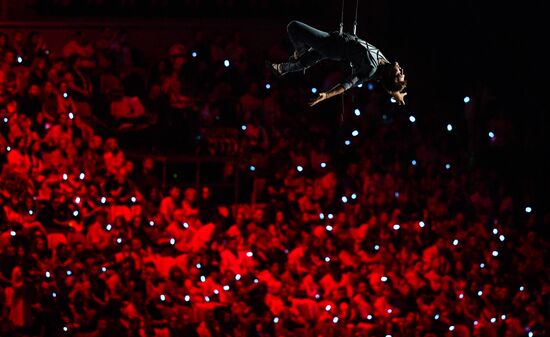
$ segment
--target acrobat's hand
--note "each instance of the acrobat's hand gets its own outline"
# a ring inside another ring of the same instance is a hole
[[[321,92],[317,97],[309,102],[309,106],[311,106],[311,107],[324,100],[328,98],[327,93],[323,92]]]
[[[396,101],[398,105],[405,105],[405,103],[404,99],[407,94],[406,92],[400,92],[396,91],[398,92],[394,92],[390,95],[392,95]]]

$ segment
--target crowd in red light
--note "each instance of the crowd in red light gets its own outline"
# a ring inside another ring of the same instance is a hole
[[[263,181],[261,205],[234,205],[219,200],[207,185],[199,188],[174,185],[163,191],[150,158],[137,165],[127,159],[116,138],[100,136],[91,117],[100,102],[92,80],[108,69],[131,69],[129,51],[118,35],[92,42],[70,41],[59,58],[52,58],[39,32],[28,37],[0,35],[0,250],[0,336],[360,336],[508,336],[542,336],[547,333],[548,293],[547,241],[537,233],[537,219],[548,219],[547,214],[513,195],[494,169],[463,166],[452,142],[442,151],[414,126],[404,135],[399,123],[382,123],[349,133],[332,146],[328,135],[303,115],[287,115],[285,108],[301,100],[294,87],[261,93],[257,84],[268,74],[250,69],[236,40],[227,44],[227,54],[220,47],[171,49],[173,58],[155,69],[142,104],[148,112],[200,110],[199,129],[212,126],[234,104],[234,116],[224,122],[244,132],[250,163],[244,172]],[[188,89],[178,75],[190,72],[213,75],[216,80],[204,81],[212,90],[203,101],[185,99],[201,85]],[[228,88],[230,81],[222,71],[230,65],[240,77],[238,90]],[[184,66],[194,51],[211,54],[195,68]],[[376,117],[377,106],[366,105],[362,118]],[[307,124],[315,137],[296,133]],[[268,113],[258,118],[259,109]]]

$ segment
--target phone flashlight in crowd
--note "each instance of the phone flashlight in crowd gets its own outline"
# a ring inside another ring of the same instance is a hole
[[[187,303],[188,302],[190,301],[190,296],[189,295],[185,295],[184,299]]]
[[[72,275],[72,271],[71,270],[67,270],[66,272],[67,276],[71,276]]]
[[[68,92],[64,92],[63,95],[63,96],[66,100],[69,96]]]
[[[357,194],[356,193],[352,193],[351,195],[351,199],[356,200],[357,198]]]
[[[136,203],[136,199],[137,200],[135,196],[133,196],[132,195],[131,200],[132,203]]]
[[[160,299],[163,303],[166,299],[166,296],[163,294],[160,295]]]
[[[68,176],[65,172],[62,177],[64,181],[65,179],[65,181],[68,180]]]
[[[417,165],[417,161],[413,159],[411,162],[412,167],[413,166],[416,166]]]
[[[68,331],[68,327],[66,326],[64,326],[63,329],[64,332],[67,332]]]
[[[170,245],[175,245],[176,241],[175,238],[171,238],[170,241]]]
[[[85,178],[85,173],[81,172],[79,176],[79,178],[80,180],[84,180]]]
[[[265,86],[265,87],[267,90],[271,89],[271,84],[270,83],[266,83]]]
[[[224,65],[225,67],[229,67],[230,66],[230,62],[227,58],[225,61],[224,59]]]
[[[21,56],[17,56],[17,63],[22,64],[23,62],[23,58]]]
[[[229,291],[230,290],[230,286],[228,285],[224,285],[223,288],[224,291]]]
[[[70,120],[71,118],[71,120],[74,119],[74,115],[73,112],[69,112],[68,116]]]
[[[344,144],[347,146],[349,146],[351,143],[351,141],[349,140],[345,140]]]
[[[45,275],[46,278],[50,278],[51,276],[51,274],[48,270],[47,272],[46,270]]]
[[[321,162],[320,166],[322,167],[320,168],[326,168],[327,164],[325,162]]]
[[[463,102],[467,104],[468,103],[470,102],[470,97],[469,96],[465,96],[463,100]]]
[[[311,89],[311,93],[315,94],[316,92],[317,94],[317,88],[313,87]]]
[[[370,314],[367,315],[367,320],[372,320],[373,316]]]
[[[448,132],[450,132],[454,129],[453,128],[452,124],[448,123],[450,124],[447,124],[446,128]]]
[[[16,236],[16,232],[13,230],[11,230],[10,233],[11,236],[14,237]]]
[[[206,283],[206,277],[203,275],[200,276],[200,281],[204,283],[205,281]]]
[[[253,257],[253,252],[252,251],[248,251],[246,254],[247,257]]]
[[[235,276],[235,280],[238,281],[241,279],[241,275],[240,274],[236,274]]]
[[[505,236],[504,235],[500,235],[499,238],[499,239],[501,242],[505,241]]]
[[[249,168],[250,171],[254,172],[256,170],[255,166],[251,165]]]
[[[354,130],[353,129],[352,134],[353,137],[357,137],[359,135],[359,131],[358,130]]]
[[[279,321],[279,317],[274,317],[273,320],[273,321],[276,325]]]
[[[296,166],[296,170],[299,172],[302,172],[303,171],[303,167],[301,165],[297,165],[299,166]]]
[[[107,197],[101,197],[100,202],[102,203],[100,204],[105,204],[107,199],[105,198]]]
[[[105,228],[107,232],[108,231],[111,231],[112,227],[112,225],[111,224],[107,224]]]
[[[414,115],[410,115],[412,116],[409,116],[409,120],[411,123],[415,123],[416,121],[416,119]]]
[[[361,111],[360,110],[356,108],[354,111],[354,113],[356,116],[360,116],[361,115]]]
[[[325,227],[326,231],[331,232],[333,229],[334,228],[330,225],[328,225]]]
[[[242,126],[241,124],[241,129],[242,131],[246,131],[247,129],[247,127],[244,123]]]
[[[101,272],[104,273],[108,270],[107,269],[104,265],[101,269]]]
[[[333,321],[334,324],[338,323],[339,319],[337,316],[334,316],[332,321]]]
[[[120,238],[116,238],[118,239],[116,240],[118,244],[121,244],[122,242],[122,238],[118,237]]]
[[[3,120],[4,123],[8,123],[9,120],[8,117],[4,117]]]
[[[381,278],[381,282],[387,282],[388,278],[386,276],[382,276]]]
[[[198,56],[197,52],[193,51],[191,54],[193,58],[196,58]]]
[[[347,197],[345,196],[343,196],[341,197],[342,203],[347,203],[348,201]]]
[[[439,314],[435,314],[434,317],[435,320],[439,320],[440,316]]]

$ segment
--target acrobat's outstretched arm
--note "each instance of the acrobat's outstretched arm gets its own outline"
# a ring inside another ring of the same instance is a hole
[[[316,98],[309,102],[309,106],[313,106],[320,102],[332,97],[335,96],[342,94],[346,89],[345,85],[339,84],[326,92],[321,92]]]

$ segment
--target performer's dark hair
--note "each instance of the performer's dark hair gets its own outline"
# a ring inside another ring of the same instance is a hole
[[[381,72],[380,82],[384,88],[388,93],[398,92],[402,92],[407,86],[407,81],[398,81],[392,73],[394,63],[379,64],[380,74]]]

